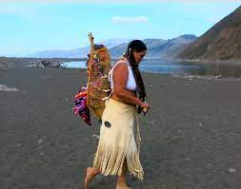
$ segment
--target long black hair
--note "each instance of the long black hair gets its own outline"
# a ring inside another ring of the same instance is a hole
[[[135,79],[137,86],[137,90],[139,99],[144,102],[146,98],[146,93],[144,83],[141,75],[139,69],[137,62],[135,60],[133,53],[133,51],[140,52],[147,50],[147,48],[145,44],[140,40],[134,40],[129,43],[129,44],[126,51],[125,56],[128,59],[132,69]],[[139,108],[138,107],[138,112],[141,113],[141,109]]]

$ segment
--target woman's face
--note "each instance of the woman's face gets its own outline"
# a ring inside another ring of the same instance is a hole
[[[138,52],[134,50],[133,51],[133,55],[136,63],[139,64],[142,60],[146,54],[146,50],[139,52]]]

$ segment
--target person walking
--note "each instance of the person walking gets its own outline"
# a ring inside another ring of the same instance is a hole
[[[126,182],[126,175],[127,171],[139,179],[142,180],[144,176],[144,172],[140,161],[139,152],[140,143],[139,124],[137,130],[139,139],[135,141],[134,130],[135,117],[142,112],[146,113],[150,109],[150,105],[146,101],[146,93],[143,81],[139,69],[139,65],[146,54],[147,48],[145,44],[140,40],[132,40],[129,44],[125,53],[121,59],[116,62],[109,73],[109,78],[111,85],[111,94],[109,99],[105,102],[106,106],[102,116],[102,121],[100,129],[100,135],[98,147],[93,162],[93,167],[87,167],[84,183],[84,188],[88,189],[90,183],[96,175],[100,173],[106,176],[113,175],[117,175],[117,180],[116,189],[129,189],[129,188]]]

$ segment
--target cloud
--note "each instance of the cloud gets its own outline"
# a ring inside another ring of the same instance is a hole
[[[148,22],[148,18],[144,16],[130,17],[118,16],[116,16],[112,18],[112,22],[116,24],[124,24],[128,23],[126,24],[133,23],[143,23]]]

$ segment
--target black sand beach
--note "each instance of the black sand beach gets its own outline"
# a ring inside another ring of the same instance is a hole
[[[142,117],[141,130],[142,141],[141,152],[141,157],[145,173],[145,180],[141,182],[132,177],[127,178],[129,183],[134,189],[241,189],[241,79],[197,77],[176,77],[168,75],[154,74],[144,74],[144,79],[152,108],[146,117]],[[71,112],[74,105],[73,96],[80,86],[86,84],[86,77],[85,70],[75,70],[20,68],[0,71],[0,84],[20,91],[8,91],[0,90],[0,189],[72,189],[81,188],[86,167],[91,165],[98,140],[99,126],[96,120],[92,117],[93,126],[89,127],[79,118]],[[116,178],[99,176],[91,184],[91,189],[114,189]]]

